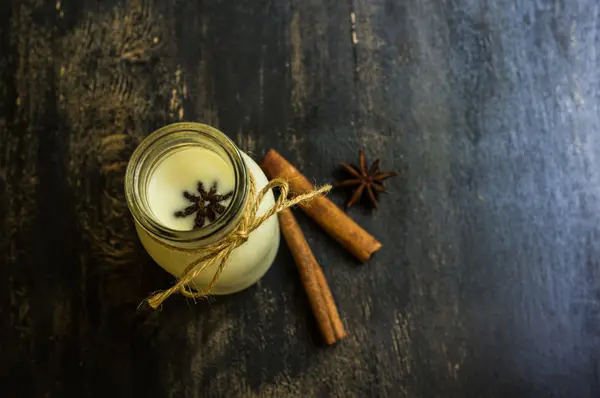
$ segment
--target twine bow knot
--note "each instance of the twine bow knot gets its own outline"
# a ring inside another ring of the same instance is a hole
[[[235,238],[245,243],[248,239],[249,235],[249,233],[245,231],[237,231],[235,234]]]

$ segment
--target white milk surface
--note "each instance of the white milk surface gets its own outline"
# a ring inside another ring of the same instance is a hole
[[[199,147],[193,147],[180,150],[170,155],[159,164],[151,175],[148,187],[148,200],[150,208],[159,222],[163,225],[172,229],[184,231],[193,229],[194,225],[195,214],[184,217],[175,217],[174,213],[193,204],[183,196],[184,190],[198,197],[197,185],[199,181],[203,182],[206,192],[210,189],[213,183],[217,182],[217,193],[222,194],[230,193],[234,188],[235,178],[233,168],[229,165],[217,154],[207,149]],[[229,201],[220,203],[226,207]],[[204,226],[210,222],[206,220]]]
[[[225,194],[233,189],[233,171],[219,156],[208,150],[200,148],[191,148],[176,153],[163,161],[157,168],[149,183],[149,203],[158,220],[173,229],[191,230],[193,226],[194,216],[183,218],[174,218],[174,212],[188,206],[189,202],[182,196],[182,189],[195,194],[198,179],[205,182],[205,187],[210,188],[211,181],[217,181],[219,193]],[[248,241],[234,250],[216,285],[213,290],[213,294],[229,294],[245,289],[260,279],[270,267],[278,251],[280,236],[278,219],[276,215],[266,220],[263,224],[250,234]],[[143,245],[154,260],[172,275],[179,276],[187,266],[197,255],[176,251],[158,244],[150,238],[145,230],[136,224],[137,231]],[[258,192],[267,184],[268,180],[258,165],[249,157],[242,153],[243,159],[254,178]],[[194,279],[195,287],[202,289],[209,284],[216,270],[214,265]],[[273,193],[269,192],[264,198],[258,210],[258,215],[265,213],[275,202]]]

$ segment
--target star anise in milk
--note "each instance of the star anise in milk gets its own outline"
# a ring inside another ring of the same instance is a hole
[[[226,208],[220,203],[227,200],[233,195],[233,191],[223,195],[217,194],[217,184],[215,181],[209,191],[206,191],[202,182],[198,182],[197,189],[198,194],[192,194],[187,191],[183,191],[183,196],[192,204],[183,210],[174,213],[174,217],[186,217],[195,213],[196,213],[194,227],[193,229],[198,229],[203,227],[207,218],[211,222],[215,221],[217,217],[221,215]]]

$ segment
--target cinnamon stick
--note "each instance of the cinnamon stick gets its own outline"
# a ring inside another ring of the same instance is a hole
[[[314,256],[303,234],[292,213],[288,208],[278,213],[281,230],[284,237],[291,251],[298,268],[301,280],[309,300],[312,309],[326,344],[330,345],[347,335],[346,334],[334,301],[320,266]]]
[[[314,270],[318,281],[322,296],[326,306],[336,339],[340,340],[347,335],[336,306],[330,289],[326,280],[322,269],[318,263],[317,263]]]
[[[362,262],[366,262],[374,253],[381,248],[382,244],[362,228],[336,205],[324,196],[319,196],[309,202],[300,205],[303,210],[320,225],[323,229]],[[294,194],[302,194],[314,190],[313,184],[275,150],[271,149],[266,155],[261,166],[270,179],[280,178],[287,179]]]

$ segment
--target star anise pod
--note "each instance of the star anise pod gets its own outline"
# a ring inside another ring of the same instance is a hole
[[[216,221],[214,220],[225,211],[225,207],[220,203],[228,199],[233,195],[233,191],[223,195],[217,194],[217,184],[215,181],[210,190],[206,191],[202,182],[198,182],[197,189],[199,195],[195,195],[185,191],[183,192],[183,196],[193,204],[180,211],[174,213],[174,217],[186,217],[195,213],[196,213],[195,221],[193,229],[198,229],[203,227],[207,217],[210,222]]]
[[[362,147],[359,151],[359,169],[341,161],[340,166],[353,176],[351,178],[336,184],[336,188],[341,188],[356,187],[346,207],[349,208],[359,200],[365,191],[370,202],[374,208],[377,208],[377,194],[386,192],[383,182],[385,179],[396,176],[397,172],[379,172],[379,166],[380,160],[376,159],[367,170],[367,161]]]

